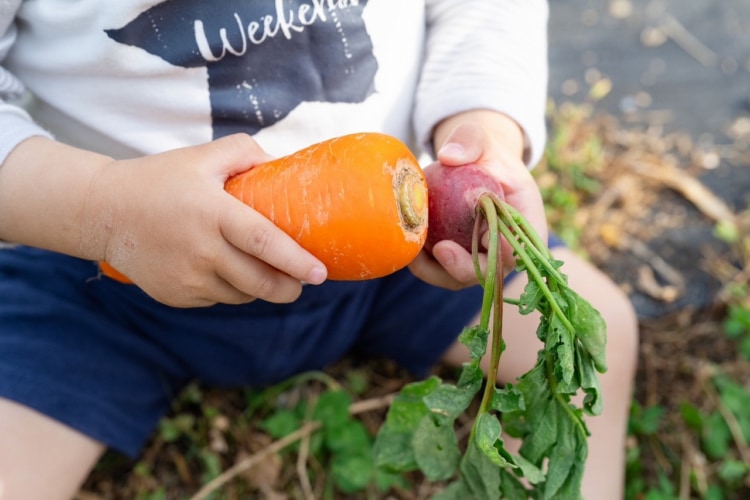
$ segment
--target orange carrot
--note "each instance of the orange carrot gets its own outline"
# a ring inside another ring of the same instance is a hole
[[[326,265],[330,280],[362,280],[380,277],[393,273],[409,264],[424,246],[427,230],[427,186],[420,166],[411,151],[399,139],[379,133],[359,133],[334,138],[312,145],[297,152],[256,166],[227,180],[225,190],[268,218]],[[128,282],[127,278],[106,263],[101,263],[101,273],[119,281]]]
[[[100,261],[99,264],[100,273],[110,278],[125,284],[132,284],[132,281],[126,276],[111,265],[105,261]]]

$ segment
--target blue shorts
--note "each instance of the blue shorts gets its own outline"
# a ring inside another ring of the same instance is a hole
[[[390,358],[417,377],[426,375],[481,307],[481,287],[474,287],[457,292],[432,287],[415,278],[408,270],[377,280],[361,282],[327,282],[322,285],[304,287],[301,297],[294,303],[281,305],[258,301],[243,305],[218,305],[206,308],[178,309],[159,304],[136,287],[100,277],[95,263],[27,247],[16,247],[0,251],[0,396],[33,408],[131,457],[137,456],[161,417],[170,409],[171,401],[193,379],[208,385],[226,387],[259,387],[281,381],[303,371],[323,369],[347,355]]]

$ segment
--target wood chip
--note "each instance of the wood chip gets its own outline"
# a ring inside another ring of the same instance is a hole
[[[638,272],[637,286],[639,290],[655,299],[659,300],[666,303],[673,303],[682,293],[680,289],[672,285],[663,285],[659,284],[651,267],[645,265],[639,267]]]
[[[671,39],[690,56],[706,67],[712,67],[718,64],[719,58],[715,52],[709,48],[675,18],[667,14],[664,16],[661,28],[664,32]]]
[[[705,215],[716,222],[736,224],[736,217],[733,211],[717,196],[707,188],[698,180],[680,169],[664,163],[642,159],[634,161],[629,164],[633,171],[642,176],[659,182],[678,192],[689,201]]]

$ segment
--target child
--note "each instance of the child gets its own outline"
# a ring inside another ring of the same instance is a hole
[[[260,0],[256,1],[144,0],[111,3],[7,0],[0,5],[0,93],[6,100],[0,103],[0,239],[18,244],[0,253],[0,498],[71,498],[106,447],[135,456],[174,397],[191,379],[222,386],[261,385],[279,381],[303,370],[320,369],[348,354],[390,357],[420,376],[440,360],[461,364],[468,356],[454,340],[463,326],[475,320],[480,296],[470,255],[451,241],[439,242],[430,258],[423,253],[408,268],[389,277],[365,282],[326,282],[326,267],[275,226],[222,190],[226,178],[271,158],[344,133],[374,130],[394,135],[450,166],[479,163],[502,182],[507,198],[546,236],[546,224],[540,195],[528,171],[543,153],[546,79],[546,3],[539,1]],[[560,245],[554,249],[576,289],[603,313],[609,325],[609,370],[602,378],[606,412],[591,422],[590,457],[583,492],[592,500],[623,495],[624,439],[635,365],[638,328],[628,300],[607,277]],[[530,367],[538,347],[534,319],[509,310],[504,324],[509,348],[500,381],[511,381]],[[98,275],[96,261],[108,260],[137,284],[124,285]],[[11,101],[25,88],[35,99],[22,108]],[[506,291],[516,297],[524,283],[512,279]]]

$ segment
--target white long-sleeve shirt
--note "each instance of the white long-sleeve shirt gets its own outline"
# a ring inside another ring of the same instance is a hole
[[[49,134],[62,141],[119,158],[148,154],[208,141],[238,131],[248,132],[272,155],[285,155],[317,141],[352,132],[379,131],[395,135],[416,148],[428,149],[433,128],[441,119],[463,110],[483,108],[505,112],[519,123],[527,136],[527,163],[532,166],[541,156],[545,139],[544,111],[547,81],[547,2],[540,0],[183,0],[0,0],[0,164],[17,143],[36,134]],[[34,96],[21,107],[15,100],[23,94]]]

